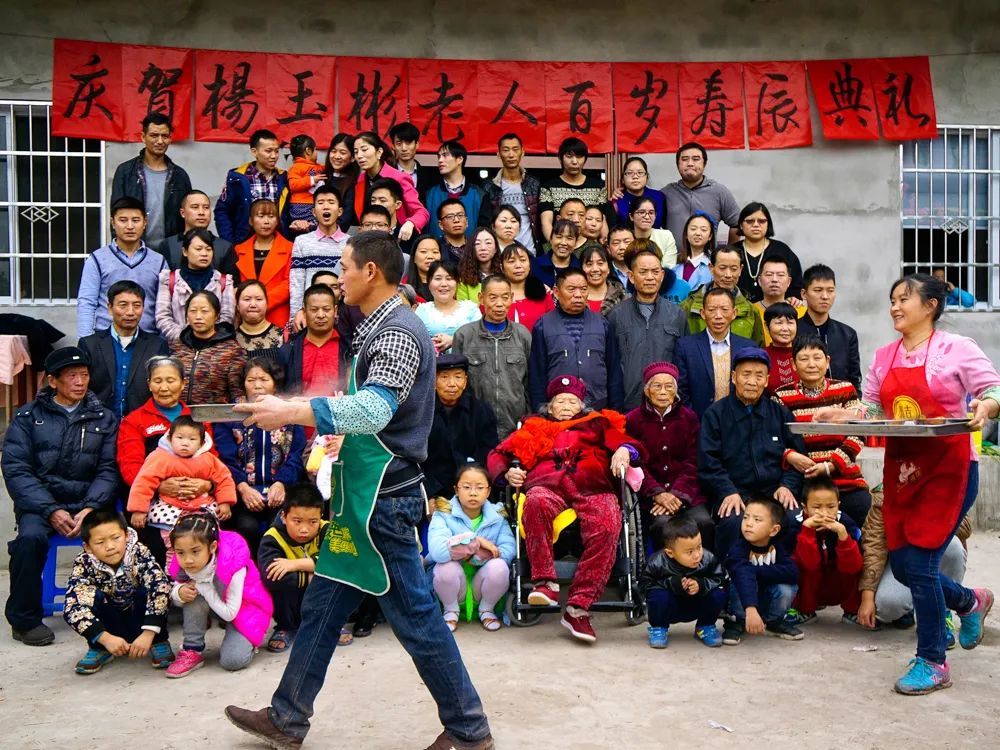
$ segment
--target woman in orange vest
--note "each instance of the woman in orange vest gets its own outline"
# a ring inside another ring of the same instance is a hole
[[[278,327],[284,327],[290,318],[289,301],[289,278],[292,243],[278,232],[279,214],[277,206],[274,202],[266,199],[257,199],[250,205],[250,223],[253,233],[250,238],[234,247],[241,280],[259,280],[266,288],[268,304],[266,319]]]

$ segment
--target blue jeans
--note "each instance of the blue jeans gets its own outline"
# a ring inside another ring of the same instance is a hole
[[[767,624],[782,620],[793,603],[798,587],[792,584],[758,584],[758,602],[757,609],[763,621]],[[735,585],[731,585],[729,597],[729,611],[737,620],[744,621],[746,614]]]
[[[382,611],[396,636],[411,657],[421,677],[437,704],[439,719],[455,740],[473,743],[483,739],[491,733],[480,699],[472,683],[454,639],[444,622],[440,608],[433,596],[418,550],[415,528],[425,514],[424,498],[417,496],[379,497],[370,524],[371,538],[386,562],[390,584],[389,592],[378,598]],[[309,729],[315,699],[322,687],[343,625],[360,604],[366,594],[353,587],[316,575],[308,587],[302,605],[302,621],[280,683],[272,698],[269,716],[276,727],[290,735],[304,738]]]
[[[697,627],[714,625],[726,603],[727,595],[723,588],[715,588],[706,595],[677,595],[670,591],[656,588],[647,592],[646,597],[649,624],[654,627],[668,627],[672,624],[695,621]]]
[[[889,561],[894,578],[911,590],[914,611],[917,621],[917,656],[938,664],[944,664],[946,655],[947,634],[944,620],[947,610],[955,610],[960,613],[967,612],[974,604],[973,592],[940,573],[940,568],[942,557],[957,528],[974,503],[978,492],[978,462],[970,462],[967,487],[961,511],[954,529],[941,546],[934,550],[908,545],[889,553]]]

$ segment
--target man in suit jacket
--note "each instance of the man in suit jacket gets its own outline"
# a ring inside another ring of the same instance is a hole
[[[178,270],[182,265],[183,259],[182,250],[183,236],[192,229],[198,228],[208,230],[212,217],[211,204],[208,195],[200,190],[191,190],[182,197],[179,213],[183,226],[180,232],[166,237],[155,249],[165,257],[171,270]],[[237,266],[237,260],[233,244],[226,240],[213,235],[213,268],[233,277],[234,283],[238,283],[241,279]]]
[[[150,357],[169,354],[167,343],[156,334],[143,331],[138,328],[144,307],[145,291],[134,281],[122,280],[111,285],[108,292],[108,307],[112,321],[112,325],[80,339],[78,345],[88,356],[90,361],[90,388],[104,405],[115,412],[119,419],[140,406],[150,398],[145,369]]]
[[[733,358],[736,350],[757,346],[753,341],[732,333],[731,326],[736,314],[735,303],[732,293],[722,287],[713,287],[706,292],[704,302],[700,313],[706,324],[706,331],[678,339],[672,359],[679,369],[678,388],[679,396],[701,417],[713,402],[729,395]]]

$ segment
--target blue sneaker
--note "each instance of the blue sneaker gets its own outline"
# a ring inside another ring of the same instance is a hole
[[[152,644],[149,653],[150,660],[154,669],[166,669],[175,660],[175,656],[170,644],[167,640],[161,642]]]
[[[723,646],[722,636],[714,624],[696,628],[694,635],[696,639],[700,640],[705,646],[714,648]]]
[[[99,671],[107,664],[113,660],[114,656],[106,650],[102,648],[90,648],[82,659],[75,665],[75,673],[85,675],[93,674]]]
[[[947,611],[945,618],[946,640],[946,650],[953,650],[957,645],[956,634],[957,628],[951,611]]]
[[[983,640],[985,620],[994,602],[994,593],[988,588],[972,589],[975,599],[975,607],[971,612],[964,614],[959,614],[961,625],[959,632],[959,642],[963,649],[969,650],[974,648]]]
[[[647,626],[648,636],[648,642],[650,647],[656,649],[663,649],[667,648],[669,639],[668,634],[668,628],[664,627],[659,627]]]
[[[951,687],[950,668],[948,664],[939,665],[928,661],[920,657],[916,657],[909,662],[908,671],[895,682],[895,692],[906,695],[923,695],[941,689]]]

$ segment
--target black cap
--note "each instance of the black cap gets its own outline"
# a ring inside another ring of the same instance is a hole
[[[438,372],[455,369],[468,370],[468,360],[464,355],[449,353],[440,355],[437,359],[436,370]]]
[[[83,365],[89,368],[91,364],[88,355],[78,347],[71,346],[55,350],[47,356],[44,363],[44,368],[47,375],[57,376],[64,369],[71,366],[78,366]]]

